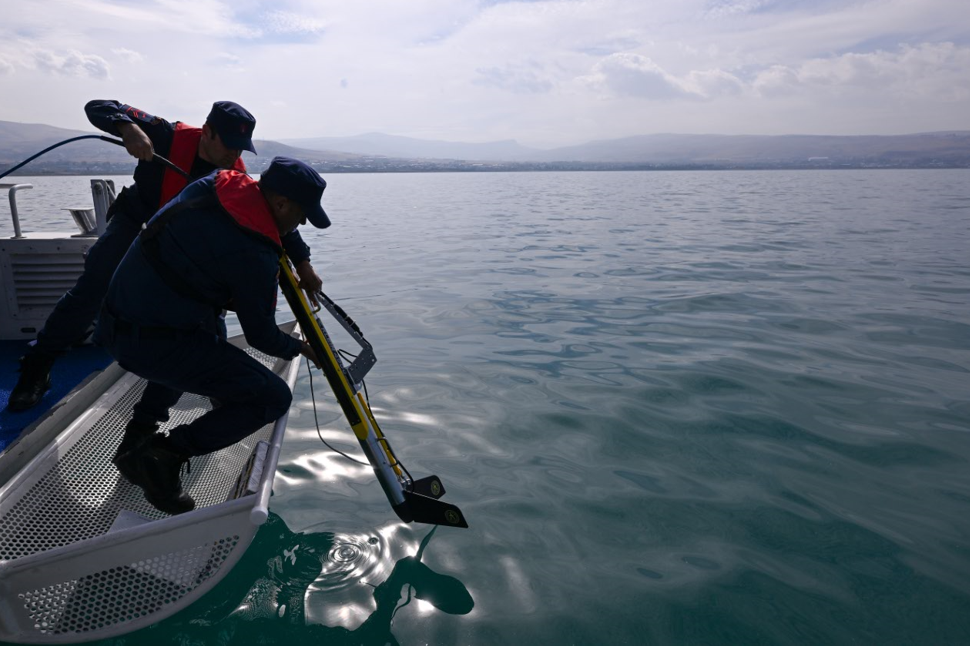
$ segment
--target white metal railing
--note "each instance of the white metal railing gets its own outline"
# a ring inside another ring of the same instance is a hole
[[[14,231],[14,238],[17,239],[23,238],[21,231],[17,206],[16,201],[16,192],[22,189],[33,189],[33,184],[10,184],[4,183],[0,185],[0,189],[6,188],[10,190],[8,194]]]
[[[96,226],[96,231],[99,236],[104,232],[107,224],[107,211],[116,198],[115,187],[113,180],[95,179],[91,179],[91,188],[94,206]]]
[[[116,197],[115,186],[113,180],[97,179],[91,179],[91,189],[94,208],[69,208],[75,223],[81,231],[83,236],[99,236],[105,231],[107,224],[107,212]],[[0,189],[8,189],[8,195],[14,231],[13,239],[24,239],[20,224],[18,207],[16,201],[16,193],[22,189],[32,189],[34,185],[27,183],[0,183]]]

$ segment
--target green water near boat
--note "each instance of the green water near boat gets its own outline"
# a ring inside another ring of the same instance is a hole
[[[970,644],[970,174],[963,170],[336,175],[328,177],[327,209],[335,226],[307,234],[326,292],[356,318],[379,358],[367,381],[372,407],[400,456],[415,475],[438,474],[472,525],[467,531],[400,524],[368,469],[343,459],[319,443],[306,370],[299,377],[268,523],[231,574],[197,604],[157,625],[106,644],[600,644]],[[36,189],[19,197],[24,228],[58,228],[59,208],[86,200],[85,178],[31,178]],[[341,450],[355,452],[355,442],[335,402],[316,375],[318,415],[322,436]]]

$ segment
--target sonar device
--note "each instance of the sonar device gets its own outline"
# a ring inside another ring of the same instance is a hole
[[[287,301],[295,315],[305,338],[316,354],[323,372],[335,396],[394,511],[404,521],[467,528],[468,524],[459,508],[439,500],[446,492],[439,478],[434,475],[415,480],[396,456],[373,415],[362,389],[364,376],[376,362],[372,346],[364,337],[356,323],[337,305],[322,292],[316,294],[321,305],[362,348],[357,356],[347,367],[333,344],[325,328],[316,314],[321,309],[313,310],[299,287],[285,253],[280,261],[280,286]]]

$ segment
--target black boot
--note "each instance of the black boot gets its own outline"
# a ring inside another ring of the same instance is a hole
[[[157,432],[157,424],[151,424],[139,423],[133,420],[126,425],[122,440],[112,460],[113,463],[127,480],[132,481],[132,477],[137,477],[129,468],[131,461],[124,459],[127,454],[145,442],[151,439],[153,435]]]
[[[20,376],[17,383],[11,393],[7,408],[10,412],[18,412],[26,410],[36,405],[51,386],[50,372],[54,362],[53,358],[41,355],[28,353],[21,359]]]
[[[168,437],[158,434],[118,457],[118,469],[128,481],[142,489],[146,498],[153,506],[162,511],[173,515],[190,511],[196,507],[194,501],[182,488],[180,478],[183,465],[188,466],[189,457],[174,447]]]

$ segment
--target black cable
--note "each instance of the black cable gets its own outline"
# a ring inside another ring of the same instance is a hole
[[[311,398],[313,402],[314,415],[317,428],[318,436],[323,443],[330,449],[348,459],[360,464],[371,465],[360,461],[336,449],[330,445],[323,439],[317,419],[317,414],[315,401],[315,397],[313,391],[313,381],[311,367],[309,359],[306,359],[311,389]],[[409,481],[413,482],[414,480],[407,468],[397,457],[394,451],[386,437],[382,436],[377,441],[386,445],[386,450],[393,460],[395,465],[399,467],[407,477]],[[345,359],[351,357],[351,361],[358,356],[342,349],[336,349],[337,354]],[[369,395],[365,380],[360,383],[363,386],[364,398],[367,404],[370,408]]]
[[[38,157],[60,146],[76,141],[88,139],[100,138],[100,135],[84,135],[65,140],[55,144],[39,152],[4,172],[0,174],[0,179],[17,170]]]
[[[366,466],[373,466],[368,462],[363,462],[337,449],[331,445],[323,438],[318,419],[313,383],[312,370],[309,359],[305,359],[308,371],[315,424],[318,436],[322,443],[334,452],[353,462]],[[399,460],[385,437],[381,437],[378,441],[386,444],[395,463],[406,475],[412,483],[414,479],[404,464]],[[364,390],[365,401],[369,404],[369,397],[367,390],[366,383],[362,382]],[[338,353],[343,353],[350,354],[342,350],[338,350]]]
[[[363,462],[337,449],[331,445],[323,438],[318,419],[313,384],[312,370],[309,359],[305,359],[307,365],[310,382],[311,397],[313,408],[314,418],[317,432],[320,441],[333,451],[351,461],[366,466],[372,466],[367,462]]]
[[[357,356],[343,349],[338,349],[337,353],[351,364],[357,357]],[[365,381],[360,381],[363,388],[365,400],[370,407],[368,390]]]
[[[72,138],[56,143],[33,155],[16,165],[0,174],[0,179],[10,174],[24,166],[35,159],[50,151],[63,145],[77,141],[88,139],[97,139],[123,147],[124,145],[123,141],[115,139],[102,135],[95,135],[84,135]],[[153,161],[156,161],[177,172],[187,179],[190,179],[189,174],[169,160],[159,155],[153,153]]]
[[[321,291],[317,291],[316,296],[321,300],[325,300],[335,311],[362,339],[365,337],[355,321],[338,305],[324,293]]]
[[[390,457],[393,459],[395,464],[400,467],[407,476],[409,480],[413,481],[413,478],[405,466],[397,457],[386,437],[382,436],[377,441],[385,444]],[[343,349],[338,349],[337,354],[352,363],[357,356]],[[370,407],[369,395],[366,382],[362,380],[361,384],[363,388],[364,398],[367,403],[368,407]]]
[[[153,152],[152,160],[161,163],[179,174],[188,180],[192,179],[189,173],[184,170],[169,160]],[[126,147],[123,141],[104,136],[99,136],[100,140],[122,147]]]

